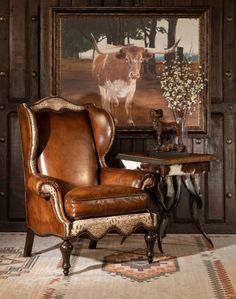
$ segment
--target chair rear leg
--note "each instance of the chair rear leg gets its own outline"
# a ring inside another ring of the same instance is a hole
[[[96,249],[97,243],[97,241],[92,239],[90,239],[89,246],[88,248],[91,249]]]
[[[63,266],[63,272],[66,277],[69,273],[69,270],[71,266],[70,263],[70,259],[71,253],[73,249],[73,247],[70,241],[66,239],[67,240],[64,240],[60,247],[60,248],[62,255],[63,259],[63,263],[62,268]]]
[[[30,257],[32,252],[32,250],[34,239],[34,232],[30,229],[28,227],[27,232],[27,233],[26,237],[24,250],[23,255],[25,257]]]
[[[154,247],[156,239],[156,232],[152,231],[148,231],[145,236],[145,239],[147,247],[147,252],[148,262],[151,263],[152,263],[153,259],[154,251]]]

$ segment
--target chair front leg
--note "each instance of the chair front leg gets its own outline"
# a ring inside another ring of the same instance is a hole
[[[34,239],[34,232],[30,229],[28,227],[27,232],[27,233],[26,237],[24,250],[23,255],[25,257],[30,257],[32,252],[33,243]]]
[[[92,249],[96,249],[97,244],[97,240],[90,239],[89,243],[89,247],[87,248]]]
[[[73,249],[73,247],[71,243],[68,239],[65,239],[61,245],[60,248],[62,255],[63,259],[63,263],[62,268],[63,266],[63,272],[66,277],[69,273],[69,270],[71,266],[70,263],[70,259],[71,253]]]
[[[156,239],[156,232],[152,231],[148,231],[145,236],[145,239],[147,247],[147,252],[148,262],[151,263],[152,263],[153,259],[154,251],[154,247]]]

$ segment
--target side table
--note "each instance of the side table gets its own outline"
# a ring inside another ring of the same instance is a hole
[[[161,217],[159,225],[157,229],[158,241],[159,250],[163,253],[162,244],[162,240],[165,236],[171,212],[176,208],[179,202],[181,194],[181,185],[183,183],[189,193],[189,207],[190,213],[193,223],[200,232],[212,247],[214,246],[211,240],[204,230],[198,218],[198,210],[202,208],[202,199],[199,194],[200,188],[200,174],[205,173],[210,171],[210,162],[216,159],[215,155],[207,154],[183,153],[168,152],[168,153],[151,152],[143,154],[136,153],[128,154],[120,153],[116,156],[123,164],[126,168],[147,170],[158,174],[156,193],[155,199],[161,207]]]

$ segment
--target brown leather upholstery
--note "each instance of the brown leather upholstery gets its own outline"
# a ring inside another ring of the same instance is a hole
[[[61,247],[63,258],[63,268],[66,276],[70,267],[69,258],[72,247],[70,238],[86,233],[95,240],[104,236],[109,230],[114,229],[124,235],[130,235],[137,227],[142,226],[149,230],[146,240],[148,247],[148,260],[152,260],[152,250],[154,242],[158,216],[158,211],[155,207],[148,191],[155,185],[155,179],[153,174],[144,171],[109,168],[106,164],[105,157],[113,142],[115,134],[114,122],[110,114],[105,111],[90,104],[82,106],[75,105],[62,98],[54,97],[49,97],[35,103],[21,104],[18,110],[21,132],[25,178],[27,225],[29,229],[27,236],[24,254],[28,256],[31,252],[33,242],[32,237],[34,233],[41,235],[54,235],[62,237],[64,242]]]
[[[85,110],[80,112],[72,112],[68,111],[62,114],[57,114],[54,112],[49,112],[39,113],[37,116],[37,121],[39,138],[38,155],[38,166],[40,173],[51,176],[69,183],[72,186],[94,185],[98,183],[98,160],[94,143],[92,130],[88,112]]]
[[[84,218],[108,216],[115,215],[139,212],[148,211],[150,204],[150,199],[149,195],[145,192],[137,188],[125,186],[113,185],[99,185],[97,186],[79,187],[75,188],[68,192],[65,196],[65,209],[66,213],[71,220],[83,219]]]

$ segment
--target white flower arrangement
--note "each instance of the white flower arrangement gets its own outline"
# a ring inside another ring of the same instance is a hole
[[[197,70],[195,70],[192,62],[187,60],[181,61],[177,58],[168,63],[164,62],[165,64],[163,73],[162,73],[160,82],[161,84],[161,88],[163,91],[163,95],[166,99],[168,103],[168,107],[172,110],[176,121],[181,118],[185,121],[187,114],[191,114],[195,110],[196,106],[201,100],[200,94],[204,89],[207,81],[204,77],[204,74],[200,65]]]

